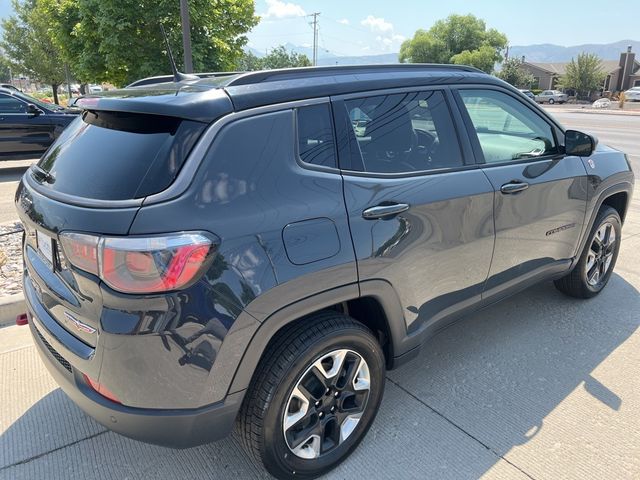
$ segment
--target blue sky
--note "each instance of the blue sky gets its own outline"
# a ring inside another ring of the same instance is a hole
[[[612,0],[602,1],[584,0],[486,1],[475,0],[370,0],[366,1],[332,0],[314,1],[256,0],[256,11],[262,18],[261,22],[249,35],[249,45],[261,51],[288,42],[298,45],[311,45],[313,37],[307,14],[319,11],[320,31],[319,46],[340,55],[361,55],[397,52],[403,39],[411,37],[418,28],[427,29],[436,21],[453,13],[465,14],[471,13],[485,20],[488,26],[499,30],[507,35],[511,45],[550,43],[567,46],[589,43],[608,43],[625,39],[640,40],[640,19],[631,0]]]
[[[485,20],[488,26],[506,33],[511,45],[550,43],[567,46],[588,43],[608,43],[625,39],[640,40],[640,21],[633,0],[608,0],[604,1],[582,0],[536,0],[532,1],[490,0],[320,0],[256,0],[256,11],[263,19],[249,35],[249,45],[261,51],[286,43],[310,46],[313,40],[310,18],[304,16],[319,10],[320,31],[319,46],[339,55],[361,55],[397,52],[402,41],[420,28],[428,29],[435,21],[454,13],[464,14],[471,13]],[[10,0],[0,0],[0,18],[11,14]]]

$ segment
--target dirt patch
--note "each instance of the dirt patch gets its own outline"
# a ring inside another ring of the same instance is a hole
[[[0,225],[0,297],[2,297],[22,292],[22,280],[23,264],[21,248],[22,236],[22,225],[18,222],[13,222]]]

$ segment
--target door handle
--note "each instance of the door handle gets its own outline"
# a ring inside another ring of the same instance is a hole
[[[375,206],[365,209],[362,213],[363,218],[368,219],[376,219],[393,216],[408,210],[411,206],[409,204],[401,203],[393,203],[395,204],[381,205]]]
[[[529,188],[529,184],[525,182],[512,181],[501,186],[500,191],[504,194],[512,194],[520,192],[525,190]]]

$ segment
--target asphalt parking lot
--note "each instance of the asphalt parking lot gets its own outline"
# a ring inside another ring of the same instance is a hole
[[[640,187],[637,188],[623,232],[623,243],[615,273],[605,291],[595,299],[581,302],[561,295],[549,281],[466,318],[429,341],[418,359],[389,374],[382,408],[368,436],[351,458],[325,478],[516,479],[640,479]],[[117,436],[87,417],[65,397],[42,367],[26,327],[0,328],[0,479],[264,478],[264,474],[249,462],[236,437],[190,450],[174,450],[147,445]],[[640,173],[640,117],[595,113],[573,113],[561,108],[549,108],[565,126],[595,133],[601,141],[628,152],[635,171]]]

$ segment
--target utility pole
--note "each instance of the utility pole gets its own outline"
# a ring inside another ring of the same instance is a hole
[[[186,73],[193,73],[193,65],[191,44],[190,25],[190,17],[188,4],[188,0],[180,0],[180,7],[182,28],[183,44],[184,68]]]
[[[313,21],[310,23],[313,27],[313,63],[312,61],[313,66],[317,66],[318,55],[317,57],[318,37],[318,21],[317,17],[319,16],[321,12],[315,12],[307,16],[313,17]]]

